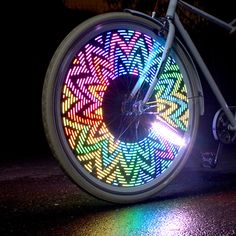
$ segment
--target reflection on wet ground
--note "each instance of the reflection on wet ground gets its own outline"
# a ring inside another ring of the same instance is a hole
[[[135,236],[142,235],[236,235],[236,154],[235,149],[228,149],[216,169],[205,169],[200,166],[199,156],[191,156],[184,169],[174,181],[158,195],[146,202],[132,205],[120,205],[103,202],[79,190],[61,170],[56,162],[50,157],[24,162],[18,161],[1,163],[0,170],[0,235],[103,235]]]

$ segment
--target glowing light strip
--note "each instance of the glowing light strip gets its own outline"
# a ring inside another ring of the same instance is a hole
[[[159,135],[163,138],[172,143],[173,144],[180,146],[184,146],[186,143],[185,139],[180,136],[172,127],[166,124],[159,122],[161,121],[157,121],[152,124],[152,126],[153,130]]]

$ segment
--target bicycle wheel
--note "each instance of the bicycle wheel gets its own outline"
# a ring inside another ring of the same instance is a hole
[[[199,118],[199,107],[195,83],[196,73],[180,42],[176,39],[172,50],[163,73],[160,78],[149,101],[143,108],[142,112],[134,107],[144,95],[155,74],[163,49],[165,39],[159,36],[160,25],[139,17],[126,13],[108,13],[91,18],[71,31],[58,47],[51,61],[46,74],[42,98],[42,112],[45,131],[50,147],[61,166],[77,185],[97,198],[116,203],[132,203],[144,200],[151,197],[165,187],[179,173],[189,155],[196,136]],[[140,90],[133,99],[129,99],[130,92],[141,76],[144,82]]]

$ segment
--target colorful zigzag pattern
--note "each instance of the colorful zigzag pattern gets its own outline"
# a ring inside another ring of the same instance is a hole
[[[63,88],[61,94],[61,115],[65,136],[71,149],[79,162],[91,175],[105,183],[115,186],[129,187],[142,185],[155,179],[169,167],[178,153],[180,147],[173,144],[156,133],[151,131],[148,136],[138,142],[126,143],[120,140],[116,140],[109,130],[104,120],[103,101],[104,96],[112,80],[124,75],[135,75],[143,78],[146,82],[150,84],[154,77],[163,49],[163,42],[137,31],[125,30],[114,30],[103,33],[92,39],[84,46],[80,49],[71,62],[70,66],[63,84]],[[182,131],[183,135],[187,131],[189,114],[187,92],[180,70],[174,59],[170,57],[167,62],[165,69],[155,88],[155,95],[157,107],[157,111],[160,115],[169,125]]]

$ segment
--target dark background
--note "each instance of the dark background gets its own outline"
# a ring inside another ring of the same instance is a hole
[[[1,90],[1,121],[2,138],[1,147],[1,159],[16,159],[39,158],[47,156],[51,154],[44,133],[41,115],[41,97],[44,78],[49,62],[54,52],[61,41],[74,27],[84,20],[96,14],[96,13],[88,11],[73,10],[66,7],[61,0],[43,0],[39,1],[12,1],[1,7],[4,14],[2,21],[1,38],[2,38],[1,59],[1,79],[2,83]],[[214,77],[229,105],[235,105],[236,97],[234,89],[236,78],[235,67],[236,69],[236,36],[230,36],[222,29],[215,26],[210,23],[200,27],[192,29],[189,25],[191,35]],[[210,148],[215,145],[211,130],[211,124],[213,117],[219,106],[214,96],[209,89],[207,84],[202,79],[202,84],[204,88],[206,114],[201,119],[199,134],[196,145],[202,148]],[[228,22],[236,17],[234,1],[226,0],[224,1],[202,1],[205,10],[214,15]]]

